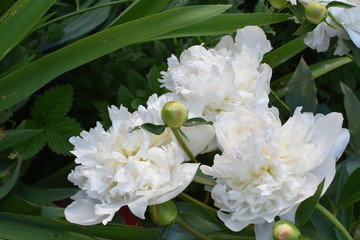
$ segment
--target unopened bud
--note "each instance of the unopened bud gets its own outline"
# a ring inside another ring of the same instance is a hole
[[[308,21],[314,24],[318,24],[326,20],[326,19],[328,15],[328,11],[326,7],[322,4],[318,2],[314,2],[306,6],[305,11],[305,15]]]
[[[288,6],[289,4],[288,0],[269,0],[269,2],[274,8],[278,9],[282,9]]]
[[[156,205],[153,205],[149,206],[149,208],[150,216],[154,223],[155,223],[160,226],[167,226],[173,224],[178,214],[178,212],[174,202],[170,201]]]
[[[285,220],[281,220],[277,222],[276,222],[274,226],[273,227],[273,239],[276,240],[299,240],[301,235],[299,230],[295,225],[295,224],[289,221]]]
[[[182,102],[173,100],[166,103],[162,109],[161,114],[162,119],[164,123],[168,126],[172,128],[178,128],[184,124],[187,121],[188,117],[188,110],[184,104]]]

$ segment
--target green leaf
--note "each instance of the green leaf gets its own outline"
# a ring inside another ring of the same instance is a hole
[[[307,47],[304,43],[304,37],[299,37],[285,44],[264,56],[263,61],[264,62],[268,64],[272,68],[274,68],[286,61],[297,54],[303,50]]]
[[[287,88],[286,101],[290,109],[291,115],[298,106],[302,106],[302,112],[315,112],[317,105],[317,91],[315,83],[309,68],[303,59],[301,59],[299,64],[296,69],[292,78],[288,84],[286,88]]]
[[[336,58],[324,61],[311,65],[310,68],[312,75],[313,79],[321,76],[331,71],[348,63],[352,62],[352,60],[348,57],[339,57],[341,58]],[[292,73],[274,81],[272,81],[271,86],[274,86],[280,83],[288,82],[293,77],[293,73]]]
[[[308,33],[309,32],[314,30],[317,26],[317,24],[314,24],[310,22],[307,20],[306,19],[296,31],[293,35],[303,35]]]
[[[157,125],[149,123],[145,123],[140,126],[136,127],[130,131],[130,133],[136,130],[143,129],[148,131],[156,135],[160,135],[165,131],[166,127],[165,125]]]
[[[78,135],[82,130],[79,123],[75,119],[64,117],[65,118],[60,118],[51,122],[46,123],[44,129],[45,134],[47,143],[52,151],[58,154],[69,155],[70,151],[73,147],[69,142],[69,138],[73,136]]]
[[[64,117],[69,111],[72,105],[73,97],[73,88],[69,85],[58,85],[58,86],[51,88],[48,90],[34,102],[34,104],[31,110],[31,115],[33,119],[41,123],[45,123],[49,121],[55,121],[56,119]]]
[[[312,215],[316,207],[316,206],[320,199],[322,193],[325,180],[323,180],[319,185],[314,195],[311,197],[302,202],[299,206],[296,212],[296,217],[295,217],[297,226],[301,226],[304,225],[310,218]]]
[[[329,2],[326,6],[327,8],[334,7],[350,8],[356,7],[356,6],[342,2],[338,1],[333,1]]]
[[[0,151],[2,151],[6,149],[14,146],[25,141],[29,140],[29,139],[38,135],[42,133],[43,130],[41,129],[35,129],[31,130],[27,129],[19,129],[15,130],[9,130],[5,132],[6,136],[1,139],[0,140]]]
[[[0,80],[0,97],[3,99],[0,102],[0,110],[7,108],[34,92],[59,75],[83,64],[128,45],[146,40],[147,39],[190,24],[205,20],[224,11],[230,7],[227,5],[207,5],[205,6],[193,6],[175,9],[146,17],[113,27],[78,41],[60,49],[8,75]],[[24,88],[25,84],[28,87]]]
[[[158,12],[170,1],[168,0],[155,0],[157,1],[149,0],[136,0],[135,2],[118,16],[107,28],[134,20],[157,13]]]
[[[348,122],[348,127],[350,134],[350,142],[349,144],[353,151],[357,153],[360,151],[360,126],[358,122],[360,118],[360,103],[359,101],[351,89],[346,86],[345,84],[341,83],[340,83],[342,91],[344,94],[344,105]]]
[[[11,171],[10,176],[0,188],[0,199],[4,198],[10,191],[13,187],[18,178],[22,163],[22,162],[23,161],[19,160],[14,164],[16,164],[14,169]]]
[[[353,57],[354,62],[360,67],[360,48],[359,48],[350,40],[344,40],[345,45],[352,51]]]
[[[251,25],[263,25],[276,23],[286,21],[292,16],[288,14],[258,13],[247,13],[245,14],[224,14],[218,15],[207,20],[184,27],[178,29],[164,34],[156,37],[150,38],[150,40],[172,38],[182,37],[189,36],[203,36],[214,35],[227,34],[235,31],[240,28]]]
[[[55,2],[55,0],[42,0],[34,1],[22,0],[18,0],[0,19],[0,36],[2,36],[0,40],[0,60],[14,47],[19,43],[46,12]]]
[[[337,209],[347,206],[348,206],[360,200],[360,168],[358,168],[352,173],[350,175],[346,181],[340,195],[340,198],[337,207]]]
[[[160,74],[160,72],[156,66],[155,64],[150,70],[148,74],[146,75],[147,83],[147,87],[149,87],[152,92],[156,92],[159,91],[160,87],[160,82],[158,81]]]
[[[58,220],[54,220],[36,216],[29,216],[17,214],[0,213],[0,238],[15,240],[33,239],[60,240],[90,240],[99,239],[103,240],[107,239],[136,240],[142,240],[159,239],[160,235],[158,229],[146,229],[142,227],[138,227],[115,224],[109,224],[105,226],[101,226],[97,225],[93,226],[81,226]]]
[[[40,133],[30,138],[26,141],[22,143],[17,145],[15,148],[16,151],[18,151],[22,159],[27,159],[35,155],[44,147],[46,143],[45,136],[42,125],[33,120],[27,120],[23,122],[23,129],[36,130],[42,130]]]
[[[206,121],[205,119],[199,117],[195,117],[195,118],[188,119],[183,125],[184,127],[188,127],[202,125],[211,125],[214,123],[210,121]]]

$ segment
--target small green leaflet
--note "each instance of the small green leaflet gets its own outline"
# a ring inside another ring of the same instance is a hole
[[[211,125],[214,123],[210,121],[206,121],[205,119],[197,117],[194,118],[189,119],[182,125],[185,127],[197,126],[202,125]]]
[[[129,133],[130,133],[136,130],[143,129],[148,131],[156,135],[161,135],[165,130],[166,126],[164,125],[157,125],[149,123],[145,123],[140,126],[138,126],[129,131]]]
[[[333,7],[339,7],[348,8],[352,8],[356,6],[342,2],[338,1],[333,1],[329,3],[325,6],[328,8]]]

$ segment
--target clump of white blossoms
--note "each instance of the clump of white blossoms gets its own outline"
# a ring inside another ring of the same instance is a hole
[[[159,80],[162,84],[162,86],[175,93],[185,102],[189,102],[197,105],[199,109],[203,109],[203,116],[208,120],[213,120],[218,113],[224,111],[229,111],[242,105],[263,103],[261,104],[268,104],[268,95],[270,91],[269,84],[272,72],[271,68],[266,64],[261,64],[263,56],[272,49],[270,43],[267,39],[262,29],[256,26],[249,26],[242,29],[238,30],[235,39],[235,44],[231,36],[224,36],[214,49],[206,49],[201,45],[193,46],[183,52],[178,60],[174,55],[168,59],[168,71],[162,72],[163,78]]]
[[[329,13],[336,19],[336,23],[330,16],[327,17],[325,22],[321,22],[314,30],[308,33],[304,41],[306,45],[313,49],[315,49],[319,52],[323,52],[328,50],[330,43],[331,38],[338,37],[336,49],[334,53],[336,55],[343,55],[349,52],[349,48],[345,45],[343,40],[350,40],[360,49],[360,24],[359,26],[360,18],[360,0],[340,0],[340,2],[354,6],[355,7],[347,8],[338,6],[330,7],[328,9]],[[332,1],[330,0],[317,1],[313,0],[299,0],[305,6],[315,2],[319,2],[325,6]],[[296,4],[296,1],[292,0],[290,1],[292,4]]]
[[[81,189],[72,199],[76,200],[65,209],[66,219],[71,222],[83,225],[90,225],[100,223],[105,224],[111,220],[116,212],[123,206],[127,205],[133,214],[140,218],[144,218],[144,214],[148,205],[160,204],[174,198],[185,189],[192,180],[198,168],[198,164],[184,162],[184,155],[178,144],[172,140],[170,132],[166,131],[160,135],[155,135],[142,129],[130,131],[134,128],[143,124],[145,120],[156,122],[162,108],[158,109],[157,116],[152,116],[153,112],[141,107],[138,112],[130,113],[123,107],[117,108],[113,105],[109,110],[112,125],[110,129],[105,131],[100,123],[88,132],[84,131],[77,137],[71,137],[70,142],[76,147],[72,152],[76,157],[75,162],[79,165],[69,174],[68,179]]]
[[[213,166],[200,166],[203,173],[212,176],[216,179],[216,184],[211,193],[215,206],[219,208],[218,216],[232,231],[239,231],[250,224],[255,224],[256,240],[270,240],[274,219],[277,215],[282,219],[294,221],[295,211],[300,203],[314,194],[319,184],[325,179],[324,191],[327,189],[335,174],[335,162],[342,154],[349,140],[349,134],[347,130],[342,128],[343,116],[339,113],[331,113],[327,115],[307,113],[300,113],[301,108],[297,108],[294,114],[283,126],[280,122],[277,109],[257,108],[240,108],[231,112],[223,112],[218,115],[214,124],[216,136],[223,154],[216,155]]]

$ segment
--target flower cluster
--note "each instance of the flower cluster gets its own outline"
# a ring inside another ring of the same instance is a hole
[[[360,22],[360,0],[345,0],[337,1],[337,6],[325,7],[325,6],[334,1],[328,0],[319,1],[311,0],[297,0],[308,9],[314,8],[315,4],[324,5],[324,10],[322,11],[327,11],[324,21],[321,20],[314,30],[308,33],[304,41],[306,45],[313,49],[315,49],[319,52],[327,51],[330,45],[330,39],[336,37],[337,39],[337,46],[334,55],[343,55],[349,52],[349,48],[345,45],[344,40],[350,40],[360,49],[360,27],[358,23]],[[289,0],[293,5],[298,3],[294,0]],[[321,10],[313,10],[317,12]],[[343,3],[343,6],[338,3]]]
[[[183,52],[179,58],[173,56],[168,59],[168,70],[162,73],[160,83],[171,92],[159,97],[154,95],[149,98],[146,107],[141,105],[135,113],[130,113],[123,107],[117,108],[113,106],[109,109],[112,125],[109,130],[104,130],[100,123],[88,132],[82,132],[79,137],[71,137],[70,142],[76,147],[72,152],[76,157],[78,165],[68,178],[81,189],[73,198],[74,202],[66,208],[65,213],[67,219],[72,222],[85,225],[100,223],[106,224],[120,207],[127,205],[134,215],[143,219],[147,206],[165,202],[173,198],[185,189],[192,180],[200,164],[186,162],[189,158],[168,128],[161,135],[155,135],[142,129],[130,131],[144,123],[164,124],[160,111],[167,102],[174,100],[183,102],[189,110],[189,117],[200,117],[212,121],[213,125],[203,125],[181,128],[188,139],[188,148],[195,155],[219,148],[222,153],[216,155],[212,166],[201,165],[200,169],[205,174],[214,177],[217,183],[210,192],[218,211],[218,216],[232,231],[239,231],[250,224],[255,224],[256,239],[263,240],[271,239],[271,229],[277,216],[283,219],[293,221],[295,212],[300,203],[314,194],[319,184],[325,179],[324,191],[327,189],[335,174],[335,163],[342,154],[349,140],[349,132],[341,127],[343,119],[341,113],[331,113],[326,115],[301,112],[301,105],[297,108],[292,117],[282,124],[278,111],[275,107],[268,108],[270,87],[269,83],[272,71],[268,65],[261,62],[265,53],[271,51],[271,45],[262,29],[254,25],[238,30],[234,41],[230,36],[224,36],[214,49],[207,49],[201,45],[191,47]]]

